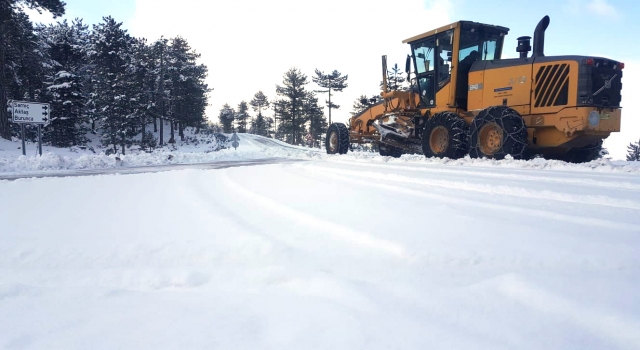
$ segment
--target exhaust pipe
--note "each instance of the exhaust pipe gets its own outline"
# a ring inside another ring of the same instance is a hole
[[[549,16],[544,16],[538,24],[535,29],[534,34],[533,52],[532,57],[544,57],[544,46],[545,32],[548,26],[549,26],[550,20]]]

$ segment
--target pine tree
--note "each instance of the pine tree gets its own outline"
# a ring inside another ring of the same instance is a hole
[[[265,132],[264,136],[270,137],[274,137],[274,122],[275,124],[274,118],[270,117],[266,117],[264,118],[265,124]]]
[[[154,77],[154,89],[149,93],[154,97],[152,97],[157,117],[154,120],[154,131],[158,131],[155,128],[157,119],[159,119],[159,145],[164,146],[164,121],[167,116],[168,105],[169,96],[166,87],[168,78],[167,75],[167,64],[169,47],[167,38],[162,37],[152,44],[152,55],[154,59],[154,68],[151,73]]]
[[[262,91],[258,91],[250,102],[250,104],[255,112],[256,110],[260,115],[262,110],[268,108],[270,104],[267,97],[266,97]]]
[[[95,25],[92,38],[92,49],[90,57],[91,61],[95,66],[95,93],[96,113],[101,121],[102,141],[105,146],[113,145],[113,152],[118,152],[117,146],[121,146],[121,151],[124,155],[126,146],[130,146],[134,135],[133,131],[137,122],[128,95],[130,91],[130,80],[128,75],[131,61],[131,53],[132,39],[122,27],[122,23],[116,22],[112,17],[105,17],[102,23]]]
[[[254,120],[252,122],[251,133],[262,136],[267,136],[268,133],[266,120],[262,114],[258,114]]]
[[[1,0],[0,5],[0,138],[11,139],[11,129],[7,113],[7,99],[22,99],[25,95],[36,100],[37,88],[41,81],[34,81],[34,77],[42,74],[42,65],[35,64],[42,62],[42,54],[36,44],[37,43],[32,24],[20,5],[23,4],[30,8],[48,11],[55,17],[61,17],[64,13],[64,2],[57,0]]]
[[[327,121],[324,115],[323,110],[318,104],[318,100],[314,93],[309,93],[305,102],[304,106],[304,110],[306,115],[309,120],[309,146],[314,147],[319,146],[320,141],[322,136],[326,133],[327,129]]]
[[[312,77],[312,81],[321,87],[327,89],[328,95],[327,105],[329,109],[329,123],[331,123],[331,109],[340,109],[340,106],[335,104],[331,102],[331,95],[332,90],[339,92],[348,87],[346,80],[348,79],[348,75],[342,76],[342,74],[335,69],[331,74],[327,74],[317,69],[315,71],[316,76]]]
[[[233,126],[235,117],[235,111],[227,104],[225,104],[220,111],[219,116],[220,123],[222,124],[223,132],[226,133],[231,133],[235,131]]]
[[[374,95],[374,96],[370,98],[365,95],[360,95],[353,104],[352,109],[351,115],[354,116],[362,112],[372,106],[381,101],[381,97],[378,95]]]
[[[258,114],[252,122],[252,133],[263,136],[268,136],[268,131],[267,124],[265,119],[261,112],[265,109],[269,107],[270,103],[268,99],[261,90],[255,94],[253,99],[249,102],[255,113],[257,110]]]
[[[148,45],[146,39],[140,38],[132,38],[130,48],[130,57],[126,71],[128,94],[131,110],[132,122],[135,126],[140,128],[140,139],[139,144],[142,149],[149,149],[154,147],[157,143],[152,133],[147,133],[146,126],[158,115],[153,96],[153,90],[155,86],[155,64],[152,47]],[[132,134],[135,133],[132,129]]]
[[[172,128],[171,138],[173,138],[173,124],[178,122],[179,134],[183,140],[184,136],[183,129],[185,125],[198,126],[204,122],[205,118],[205,109],[208,103],[208,93],[210,90],[204,81],[207,75],[207,67],[201,64],[197,64],[197,60],[201,55],[192,50],[187,41],[183,38],[179,36],[170,40],[167,64],[166,68],[168,72],[167,88],[171,106]]]
[[[85,77],[78,73],[86,68],[87,64],[86,46],[89,32],[87,26],[83,24],[81,20],[75,20],[71,26],[66,20],[53,25],[39,27],[37,31],[39,38],[45,45],[48,56],[50,60],[45,78],[47,87],[43,92],[43,96],[47,102],[51,103],[51,121],[44,131],[43,140],[59,147],[69,147],[75,145],[85,145],[88,141],[86,135],[88,131],[87,124],[88,120],[86,110],[87,97],[84,88]]]
[[[628,152],[626,158],[627,161],[640,161],[640,141],[635,143],[631,143],[628,147]]]
[[[0,48],[0,54],[4,54],[3,60],[6,64],[0,73],[3,77],[0,80],[4,81],[6,85],[0,84],[0,94],[4,94],[7,99],[34,101],[42,101],[43,85],[45,78],[45,67],[51,64],[50,59],[47,55],[46,44],[39,40],[27,15],[19,11],[4,27],[11,31],[3,34],[2,41],[7,47]],[[8,133],[16,135],[19,129],[16,124],[9,125],[7,119],[3,117],[0,121],[0,125],[7,122]],[[30,132],[31,126],[26,124],[27,139],[35,139],[35,132]],[[6,107],[4,107],[0,114],[6,116]],[[6,99],[2,99],[0,105],[6,106]]]
[[[405,84],[405,79],[402,74],[401,70],[398,67],[397,62],[391,69],[388,73],[388,90],[405,90],[406,88]]]
[[[302,141],[302,137],[306,132],[305,124],[307,123],[308,119],[304,112],[304,104],[309,92],[304,88],[308,82],[306,76],[296,68],[292,68],[284,74],[283,86],[276,85],[276,93],[283,98],[276,101],[278,107],[280,123],[278,126],[279,131],[284,137],[286,142],[293,144],[300,144]]]
[[[242,133],[246,133],[247,131],[247,121],[249,118],[248,109],[248,105],[245,101],[241,101],[239,105],[237,107],[235,115],[235,119],[237,127],[237,132]]]
[[[389,91],[404,91],[409,89],[406,83],[406,80],[397,64],[397,62],[391,69],[387,71],[387,87]],[[383,81],[380,81],[379,87],[382,91],[383,85]]]

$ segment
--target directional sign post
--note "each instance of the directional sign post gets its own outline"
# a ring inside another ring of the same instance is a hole
[[[236,150],[239,145],[239,142],[238,144],[239,139],[236,133],[234,132],[231,138],[232,144],[232,145]]]
[[[11,100],[9,104],[12,116],[12,122],[21,124],[22,136],[22,145],[23,155],[26,155],[25,145],[24,124],[38,124],[38,146],[39,154],[42,155],[41,126],[50,124],[50,104],[24,101],[17,101]]]

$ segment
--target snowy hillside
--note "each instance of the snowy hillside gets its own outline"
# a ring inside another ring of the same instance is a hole
[[[581,165],[545,161],[429,160],[414,155],[396,159],[364,153],[330,156],[318,151],[287,146],[255,136],[241,135],[240,148],[208,153],[173,152],[175,161],[209,161],[221,159],[293,158],[307,161],[213,170],[183,170],[149,174],[33,179],[0,182],[2,225],[0,244],[0,348],[13,349],[530,349],[640,349],[640,169],[633,163],[604,161]],[[2,172],[80,168],[80,156],[50,168],[32,165],[19,157],[5,164]],[[123,161],[131,165],[167,161],[165,153],[126,156]]]

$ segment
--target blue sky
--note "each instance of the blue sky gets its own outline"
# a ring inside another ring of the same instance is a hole
[[[108,14],[124,24],[132,35],[154,40],[163,35],[167,37],[182,36],[202,55],[201,61],[209,67],[209,84],[213,89],[207,114],[211,120],[217,121],[218,112],[225,102],[234,107],[243,100],[248,101],[260,89],[270,98],[275,98],[275,84],[281,84],[283,73],[293,66],[310,76],[314,70],[331,71],[335,69],[349,75],[349,88],[333,97],[332,101],[344,107],[332,112],[334,121],[347,121],[354,100],[363,94],[370,95],[378,93],[381,55],[388,55],[390,64],[398,63],[402,67],[409,48],[401,40],[458,20],[469,20],[508,27],[510,32],[504,47],[503,57],[516,57],[516,38],[523,35],[533,36],[534,27],[545,14],[552,18],[546,34],[545,51],[546,55],[599,55],[626,62],[623,80],[623,131],[606,141],[617,158],[622,158],[630,141],[636,142],[640,136],[640,104],[632,97],[640,94],[640,53],[640,45],[636,44],[640,30],[640,2],[633,0],[396,0],[328,0],[318,1],[284,0],[113,0],[106,2],[83,0],[64,0],[67,4],[67,18],[82,17],[87,24],[95,24]]]
[[[511,29],[503,52],[515,55],[516,38],[525,35],[533,36],[533,31],[539,20],[545,15],[549,15],[552,19],[545,38],[546,54],[551,55],[571,54],[588,55],[599,54],[622,60],[640,56],[640,46],[636,44],[640,30],[640,3],[636,0],[539,0],[535,1],[503,0],[486,0],[480,1],[460,0],[453,3],[461,5],[454,8],[454,16],[460,19],[467,19],[485,23],[503,25]]]
[[[63,0],[67,5],[65,18],[73,19],[74,18],[82,18],[86,24],[95,24],[101,21],[103,17],[110,15],[120,22],[124,22],[126,26],[133,16],[136,7],[135,0],[119,0],[99,1],[77,0]]]
[[[549,54],[602,54],[621,59],[640,57],[640,45],[635,45],[634,33],[640,34],[640,3],[636,0],[545,0],[529,1],[507,0],[451,0],[450,14],[454,20],[461,19],[506,26],[511,29],[505,48],[505,54],[515,55],[515,38],[524,35],[533,35],[533,28],[544,15],[551,15],[551,24],[547,32],[546,44]],[[103,16],[111,15],[127,27],[134,14],[136,7],[136,0],[112,0],[108,2],[96,2],[84,0],[64,0],[67,4],[67,18],[81,17],[89,24],[100,22]],[[418,18],[414,20],[423,22],[425,29],[431,28],[428,17],[423,20]],[[426,0],[424,5],[428,6],[436,1]],[[398,16],[399,21],[406,16]],[[384,6],[393,6],[387,2]]]

